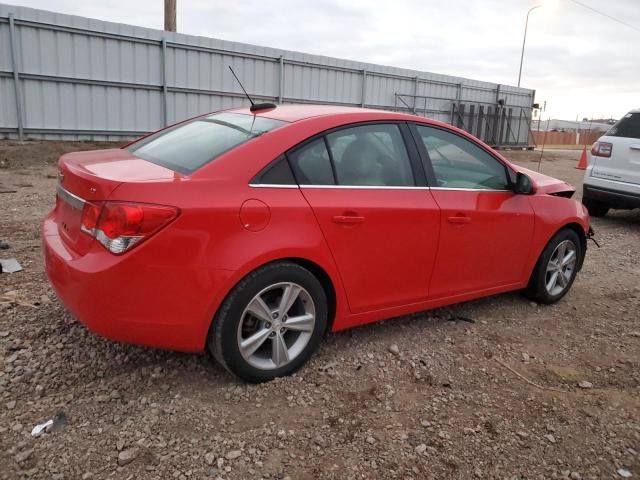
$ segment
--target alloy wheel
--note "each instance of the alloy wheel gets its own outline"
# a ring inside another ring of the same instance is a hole
[[[296,283],[284,282],[268,286],[253,297],[245,309],[238,326],[237,339],[239,350],[243,358],[251,365],[259,369],[268,370],[280,368],[288,364],[301,353],[310,341],[315,327],[316,315],[315,305],[311,296],[305,289]]]
[[[552,254],[547,265],[545,279],[545,286],[548,293],[554,296],[561,294],[568,288],[575,273],[577,261],[577,252],[576,245],[570,240],[565,240],[557,245]]]

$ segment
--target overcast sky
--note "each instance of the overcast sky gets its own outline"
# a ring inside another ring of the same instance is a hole
[[[177,26],[179,32],[305,52],[516,85],[525,18],[528,9],[542,0],[259,0],[178,0]],[[632,108],[640,107],[640,0],[579,0],[583,3],[635,26],[636,30],[599,15],[568,0],[554,0],[531,13],[521,86],[535,89],[537,102],[547,101],[547,110],[543,118],[619,117]],[[0,0],[9,3],[153,28],[163,28],[163,0]]]

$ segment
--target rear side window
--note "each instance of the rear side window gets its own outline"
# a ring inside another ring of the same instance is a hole
[[[285,122],[257,116],[232,113],[220,113],[202,117],[180,124],[144,138],[128,147],[129,151],[136,156],[148,161],[185,174],[189,174],[233,148],[278,127],[283,126]]]
[[[255,177],[251,180],[250,184],[259,185],[297,185],[294,177],[287,161],[284,155],[282,155],[274,161]]]
[[[608,136],[622,137],[640,139],[640,113],[628,113],[613,126],[606,134]]]
[[[327,139],[331,152],[338,184],[348,186],[414,186],[415,183],[407,150],[398,126],[394,124],[372,124],[347,128],[328,134]]]
[[[297,180],[300,185],[334,185],[335,181],[329,154],[326,147],[324,137],[319,138],[306,144],[290,153],[289,158]]]

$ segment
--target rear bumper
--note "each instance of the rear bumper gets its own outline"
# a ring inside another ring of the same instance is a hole
[[[58,233],[57,226],[51,215],[44,222],[42,229],[42,245],[46,274],[60,300],[72,314],[92,331],[110,339],[123,342],[181,351],[203,351],[210,323],[217,308],[226,293],[225,288],[234,272],[227,270],[210,270],[199,267],[195,263],[185,264],[167,251],[162,255],[152,247],[152,241],[120,256],[112,255],[96,242],[85,255],[79,256],[67,247]]]
[[[583,198],[586,198],[601,201],[609,205],[613,208],[621,208],[625,209],[640,208],[640,193],[634,193],[601,186],[595,186],[584,184],[583,187]]]

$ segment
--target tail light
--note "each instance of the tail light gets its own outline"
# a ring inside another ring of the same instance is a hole
[[[99,241],[106,249],[115,254],[120,254],[125,252],[156,233],[176,218],[179,212],[177,208],[168,206],[122,202],[107,202],[86,203],[83,209],[82,217],[81,230]]]
[[[596,141],[592,146],[591,151],[592,156],[607,157],[611,157],[613,144],[609,143]]]

